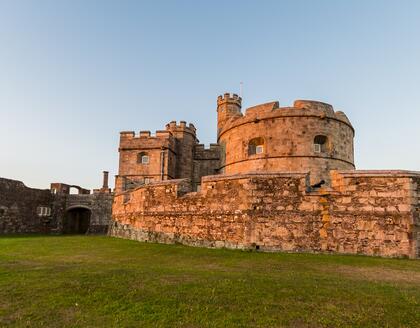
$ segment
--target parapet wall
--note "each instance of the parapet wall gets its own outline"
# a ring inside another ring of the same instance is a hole
[[[191,192],[189,180],[171,180],[142,187],[115,196],[113,207],[113,223],[110,228],[110,235],[143,241],[171,243],[178,242],[194,246],[219,247],[276,251],[331,252],[414,258],[418,257],[419,205],[418,200],[420,173],[397,171],[378,174],[374,172],[337,171],[332,173],[332,188],[313,190],[309,187],[309,176],[305,173],[284,173],[229,175],[203,177],[200,192]]]
[[[153,136],[150,131],[140,131],[137,136],[134,131],[126,131],[120,132],[120,143],[119,147],[120,151],[124,150],[155,149],[163,147],[174,149],[174,142],[173,137],[171,132],[166,130],[157,130]]]

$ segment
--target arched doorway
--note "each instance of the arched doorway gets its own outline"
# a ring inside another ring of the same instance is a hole
[[[86,234],[90,226],[91,210],[85,207],[74,207],[67,210],[64,218],[63,227],[63,233],[68,234]]]

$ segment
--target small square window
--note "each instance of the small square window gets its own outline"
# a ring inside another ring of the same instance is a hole
[[[48,207],[41,206],[37,208],[37,215],[41,217],[51,216],[51,209],[52,208]]]
[[[264,152],[264,148],[263,145],[257,145],[255,149],[255,153],[258,154],[262,154]]]
[[[145,179],[144,177],[144,182],[145,184],[149,184],[151,180],[151,179],[146,177]]]
[[[144,164],[149,164],[149,156],[147,155],[143,155],[141,158],[141,163]]]
[[[264,152],[264,148],[265,142],[264,144],[264,139],[260,137],[252,139],[251,139],[248,144],[248,153],[249,157],[251,155],[263,154]]]
[[[317,153],[321,153],[321,146],[320,144],[316,144],[315,142],[314,147],[314,152]]]

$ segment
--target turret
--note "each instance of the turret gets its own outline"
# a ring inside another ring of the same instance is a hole
[[[219,134],[226,122],[233,117],[237,117],[241,116],[241,104],[242,98],[235,94],[226,93],[222,96],[220,95],[217,100],[217,115],[218,113],[217,122],[217,134],[219,137]]]
[[[166,130],[170,132],[176,140],[176,144],[175,153],[176,159],[175,174],[174,178],[188,178],[192,180],[193,168],[193,156],[194,148],[198,141],[196,137],[196,129],[192,123],[188,124],[184,121],[180,121],[178,125],[176,121],[172,121],[166,125]]]

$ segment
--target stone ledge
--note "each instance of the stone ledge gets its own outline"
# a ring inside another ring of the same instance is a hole
[[[202,182],[208,182],[226,180],[234,180],[250,178],[277,178],[281,177],[288,178],[306,178],[309,173],[307,172],[250,172],[248,173],[239,174],[219,175],[214,175],[206,176],[202,178]]]
[[[332,170],[331,173],[336,173],[344,177],[356,177],[360,176],[361,177],[420,177],[420,171],[398,170]]]

